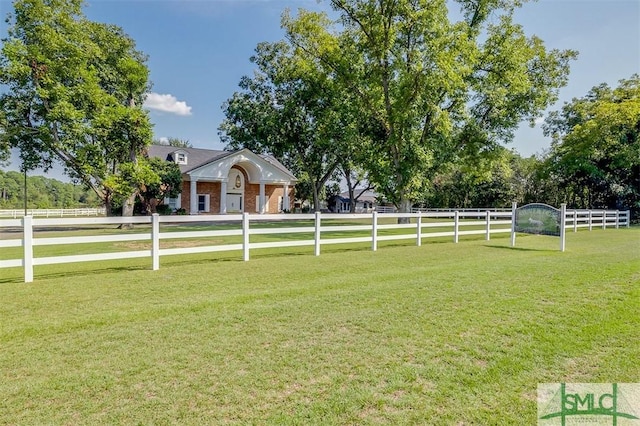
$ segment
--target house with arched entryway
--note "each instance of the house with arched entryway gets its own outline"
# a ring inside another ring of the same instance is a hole
[[[182,173],[183,182],[182,193],[175,199],[164,200],[175,210],[184,209],[189,214],[261,213],[278,213],[292,209],[294,185],[297,181],[294,175],[274,157],[256,154],[247,149],[235,151],[218,151],[204,149],[153,145],[148,148],[148,157],[157,157],[178,164]]]

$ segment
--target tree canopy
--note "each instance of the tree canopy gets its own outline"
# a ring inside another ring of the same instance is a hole
[[[138,170],[137,158],[151,141],[151,126],[147,113],[141,107],[149,86],[145,55],[136,49],[134,41],[119,27],[87,20],[82,14],[82,0],[14,0],[14,13],[8,19],[10,27],[0,52],[0,83],[6,89],[0,97],[1,110],[0,149],[18,148],[27,168],[39,166],[49,167],[54,161],[61,163],[69,176],[82,182],[90,188],[110,207],[118,191],[109,185],[122,179],[121,171],[124,166],[133,182],[140,181],[143,176],[149,176],[148,170]],[[122,194],[123,199],[131,196]]]
[[[301,11],[294,17],[286,15],[283,20],[287,38],[297,54],[340,86],[343,94],[352,94],[354,100],[351,109],[367,142],[364,150],[368,156],[365,166],[378,191],[404,211],[410,208],[411,202],[432,187],[433,179],[446,164],[459,161],[511,139],[515,129],[523,119],[533,120],[557,98],[557,89],[566,84],[570,60],[577,55],[572,51],[547,50],[539,38],[526,36],[522,27],[514,22],[512,14],[521,1],[469,0],[450,2],[443,0],[331,0],[331,5],[338,18],[332,21],[325,13]],[[460,9],[460,21],[451,20],[448,5],[457,5]]]
[[[604,83],[593,88],[583,98],[575,98],[561,109],[550,114],[545,122],[545,133],[553,138],[552,148],[545,166],[548,177],[560,181],[568,200],[577,207],[586,208],[600,208],[633,209],[636,215],[640,209],[640,76],[636,74],[627,79],[622,79],[614,90]]]

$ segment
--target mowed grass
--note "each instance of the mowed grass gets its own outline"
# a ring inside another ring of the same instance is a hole
[[[544,382],[639,382],[640,370],[640,228],[567,233],[567,252],[559,253],[557,237],[518,236],[516,249],[508,248],[508,238],[464,241],[460,243],[382,244],[377,252],[351,246],[328,246],[318,258],[305,251],[289,256],[275,251],[257,251],[250,262],[182,256],[164,260],[160,271],[148,271],[148,261],[110,262],[105,267],[62,273],[76,265],[43,266],[34,283],[3,282],[0,286],[0,424],[461,424],[536,424],[536,384]]]

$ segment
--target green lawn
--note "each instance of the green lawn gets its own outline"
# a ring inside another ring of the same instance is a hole
[[[519,236],[516,249],[508,248],[508,235],[487,242],[480,239],[424,244],[381,242],[376,253],[363,246],[323,246],[321,257],[313,257],[311,248],[254,251],[250,262],[239,262],[240,253],[166,257],[159,271],[149,271],[149,259],[36,268],[36,282],[21,284],[19,275],[0,280],[0,424],[391,424],[496,425],[536,423],[536,384],[546,382],[640,382],[640,228],[567,232],[567,252],[559,253],[557,237]]]

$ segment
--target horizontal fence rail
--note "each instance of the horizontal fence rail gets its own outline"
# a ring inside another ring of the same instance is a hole
[[[479,212],[483,213],[487,211],[496,212],[511,212],[511,208],[464,208],[456,209],[434,208],[412,208],[412,213],[416,213],[420,212],[424,213],[435,212],[453,212],[457,211],[462,212]]]
[[[591,230],[595,227],[600,227],[604,229],[611,226],[618,228],[621,226],[628,227],[630,224],[630,211],[626,211],[590,210],[567,210],[565,221],[565,228],[570,229],[577,230],[577,228],[586,227]]]
[[[295,214],[261,215],[243,214],[227,215],[163,216],[158,215],[135,217],[37,218],[29,215],[19,219],[0,220],[0,234],[17,236],[0,238],[0,250],[22,247],[22,258],[0,259],[0,268],[24,267],[24,282],[33,282],[34,266],[82,262],[151,257],[152,270],[159,269],[161,256],[232,251],[241,251],[243,260],[248,262],[251,250],[268,248],[314,246],[314,255],[319,256],[322,245],[353,243],[369,243],[372,250],[377,250],[379,241],[413,240],[418,247],[424,239],[448,237],[457,244],[460,236],[481,235],[488,241],[493,233],[511,233],[512,213],[508,211],[469,210],[433,211],[412,213],[328,214]],[[568,210],[565,219],[565,228],[576,230],[581,227],[600,228],[630,226],[630,211]],[[98,253],[74,254],[34,257],[34,246],[60,246],[115,242],[141,242],[145,249]],[[52,237],[35,237],[42,230],[83,228],[112,226],[113,234]],[[161,240],[194,239],[205,240],[205,244],[189,247],[161,248]],[[137,225],[131,232],[117,231],[116,226]],[[274,241],[251,241],[252,235],[268,239],[274,237]],[[189,224],[208,229],[181,230]]]
[[[78,208],[74,209],[28,209],[26,215],[44,217],[67,217],[90,216],[105,216],[106,212],[105,208]],[[5,209],[0,211],[0,218],[16,218],[25,216],[25,209]]]
[[[511,208],[462,208],[458,209],[442,208],[426,208],[414,207],[411,209],[411,213],[419,213],[442,212],[450,212],[452,213],[456,211],[463,212],[477,212],[482,214],[487,211],[498,212],[511,212]],[[378,213],[395,213],[396,211],[395,207],[389,206],[376,206],[375,209]]]

